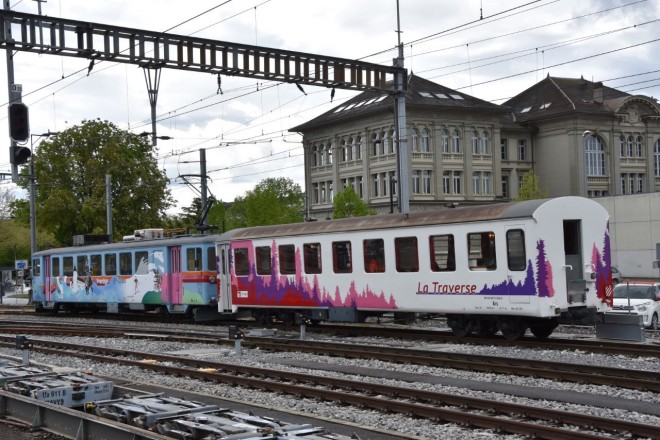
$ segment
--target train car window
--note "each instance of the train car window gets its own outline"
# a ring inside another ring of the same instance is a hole
[[[321,247],[320,243],[307,243],[303,245],[304,257],[304,267],[305,273],[310,274],[318,274],[322,273]]]
[[[526,255],[525,248],[524,231],[520,229],[513,229],[506,232],[507,254],[507,261],[509,270],[514,271],[522,271],[526,270],[527,263],[526,262]]]
[[[469,266],[470,270],[493,270],[497,269],[495,247],[495,234],[491,231],[486,232],[472,233],[468,234],[468,250]]]
[[[105,267],[104,274],[107,275],[116,275],[117,273],[117,267],[116,254],[112,253],[109,253],[104,255],[104,261]]]
[[[419,272],[418,244],[417,243],[417,237],[395,237],[395,244],[396,268],[397,272]]]
[[[295,260],[295,245],[281,245],[278,247],[279,255],[279,259],[280,273],[287,275],[296,273]]]
[[[32,275],[35,276],[40,276],[40,272],[41,260],[38,258],[34,258],[32,261]]]
[[[51,260],[51,275],[54,276],[60,276],[60,258],[58,257],[52,257]]]
[[[188,271],[202,271],[202,252],[201,248],[197,247],[191,247],[186,250],[186,254],[187,268]]]
[[[271,275],[272,271],[271,256],[271,246],[260,246],[255,248],[256,258],[256,270],[258,275]]]
[[[119,253],[119,275],[132,275],[132,254],[127,252]]]
[[[135,263],[134,270],[133,274],[142,274],[140,275],[148,274],[148,251],[135,251],[134,265]]]
[[[90,257],[90,271],[92,275],[100,275],[101,273],[101,255],[99,254],[92,254]]]
[[[85,274],[87,273],[87,269],[89,266],[88,257],[85,255],[78,255],[76,258],[75,270],[76,269],[78,274]]]
[[[333,256],[333,267],[334,273],[352,273],[352,262],[351,241],[342,241],[338,242],[332,242]]]
[[[249,267],[248,248],[235,248],[234,251],[234,271],[237,276],[244,276],[249,275]]]
[[[431,270],[435,272],[450,271],[456,271],[454,240],[454,235],[449,234],[445,235],[429,236],[429,242],[430,254]]]
[[[72,256],[67,256],[62,258],[63,262],[63,275],[66,276],[73,276],[74,265],[74,261]]]
[[[384,243],[383,239],[367,239],[363,241],[364,262],[365,272],[370,273],[380,273],[385,272],[385,266]]]
[[[211,246],[207,248],[207,252],[208,270],[211,271],[216,271],[217,265],[215,247]]]

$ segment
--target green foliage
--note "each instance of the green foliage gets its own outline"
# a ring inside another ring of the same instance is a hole
[[[131,233],[136,229],[160,226],[166,210],[173,202],[166,187],[168,180],[158,167],[153,148],[147,139],[119,129],[112,123],[98,119],[82,122],[41,143],[34,157],[35,174],[37,181],[36,200],[38,225],[50,232],[63,244],[71,244],[73,235],[104,232],[106,228],[106,202],[105,175],[111,175],[111,190],[114,239]]]
[[[333,219],[336,219],[350,217],[357,217],[377,214],[375,210],[369,209],[368,204],[361,199],[354,190],[352,186],[347,186],[344,190],[340,191],[335,195],[333,203],[334,208]]]
[[[304,203],[304,196],[299,185],[288,178],[266,178],[257,184],[253,190],[249,191],[242,197],[237,197],[234,201],[226,216],[226,230],[242,227],[294,223],[303,221]]]
[[[515,201],[522,201],[527,200],[542,199],[547,197],[546,192],[539,187],[538,177],[534,173],[531,169],[523,177],[522,185],[519,190],[519,194]]]

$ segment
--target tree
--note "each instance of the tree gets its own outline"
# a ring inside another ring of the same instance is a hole
[[[522,184],[519,190],[518,196],[514,201],[520,201],[547,198],[546,192],[539,187],[538,178],[532,170],[529,170],[523,177]]]
[[[357,217],[370,215],[374,215],[376,212],[368,207],[368,204],[361,199],[354,190],[352,186],[348,185],[344,190],[340,191],[335,195],[333,203],[334,208],[333,215],[333,219],[336,219],[350,217]]]
[[[257,184],[253,190],[247,192],[245,196],[236,198],[227,215],[227,230],[240,227],[294,223],[303,221],[304,203],[304,196],[299,185],[288,178],[266,178]]]
[[[146,138],[119,129],[112,123],[97,119],[83,122],[41,143],[34,157],[34,168],[37,185],[36,190],[37,219],[38,225],[51,232],[62,244],[71,244],[73,235],[105,233],[106,227],[106,175],[110,175],[112,206],[112,217],[114,236],[119,237],[132,233],[135,229],[160,226],[166,210],[173,203],[166,186],[169,181],[158,167],[153,148]]]

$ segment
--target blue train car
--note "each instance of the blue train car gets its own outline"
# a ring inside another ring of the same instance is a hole
[[[56,248],[37,252],[32,256],[33,300],[37,310],[73,310],[80,309],[118,313],[125,311],[153,311],[176,314],[191,314],[195,308],[217,308],[218,284],[216,272],[215,235],[210,234],[146,240],[142,239],[126,242]]]

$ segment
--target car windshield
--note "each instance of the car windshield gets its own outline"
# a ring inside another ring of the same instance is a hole
[[[654,299],[653,293],[653,289],[649,286],[622,285],[616,286],[614,290],[614,297],[617,298],[645,299]]]

